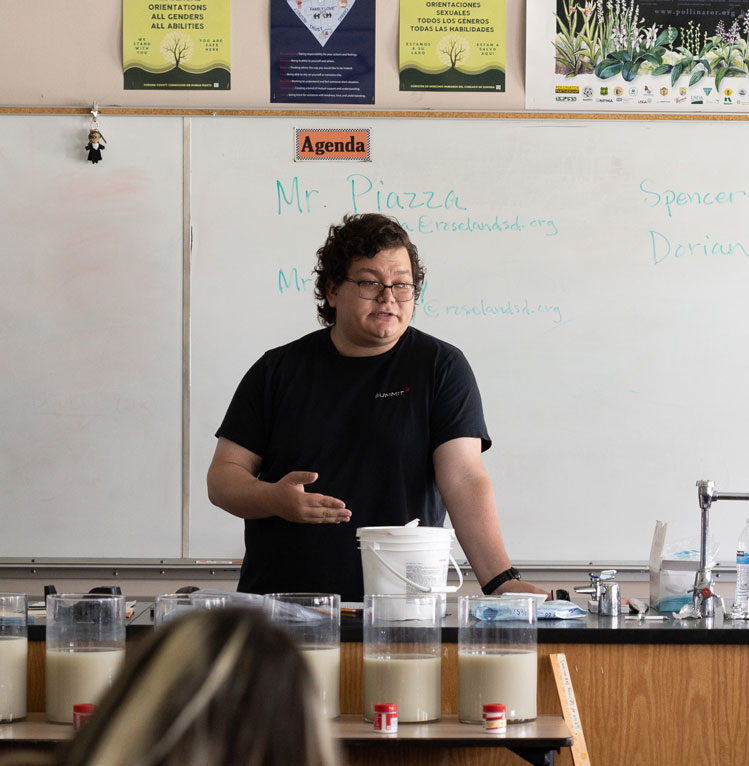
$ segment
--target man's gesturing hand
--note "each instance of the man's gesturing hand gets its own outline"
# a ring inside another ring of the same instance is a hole
[[[301,471],[292,471],[276,482],[277,499],[279,506],[279,516],[289,521],[299,523],[337,523],[350,521],[351,511],[346,508],[344,502],[336,498],[316,493],[307,493],[304,489],[305,485],[313,483],[317,480],[318,476],[317,472]]]

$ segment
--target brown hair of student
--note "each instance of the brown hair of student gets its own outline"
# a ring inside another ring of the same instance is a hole
[[[85,724],[58,762],[64,766],[279,766],[338,766],[337,748],[320,713],[320,705],[306,663],[289,637],[269,622],[258,609],[199,610],[158,630],[134,649],[123,670],[89,722]]]

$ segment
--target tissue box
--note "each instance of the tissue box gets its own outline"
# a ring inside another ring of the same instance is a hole
[[[692,603],[692,591],[695,579],[695,574],[699,566],[699,561],[668,559],[660,559],[657,567],[650,566],[650,608],[663,612],[678,612],[683,605]]]
[[[677,612],[686,604],[692,603],[695,574],[699,566],[699,552],[688,546],[689,550],[682,550],[682,546],[677,546],[679,558],[663,557],[668,523],[657,520],[650,549],[649,568],[650,579],[649,602],[651,608],[664,612]],[[673,547],[667,553],[674,554]]]

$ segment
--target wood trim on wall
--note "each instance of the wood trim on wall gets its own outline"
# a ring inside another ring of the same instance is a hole
[[[104,107],[98,106],[99,115],[139,116],[143,115],[162,116],[218,116],[241,117],[319,117],[331,119],[359,119],[382,118],[411,119],[431,118],[444,119],[539,119],[562,120],[627,120],[642,121],[661,120],[684,121],[749,121],[749,114],[695,114],[659,113],[652,114],[617,113],[527,112],[455,111],[381,110],[259,109],[205,108],[150,108]],[[90,115],[91,107],[0,107],[0,115]]]

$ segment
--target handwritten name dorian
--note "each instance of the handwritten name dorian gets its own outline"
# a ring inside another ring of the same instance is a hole
[[[694,214],[699,211],[710,212],[720,207],[736,209],[737,213],[745,213],[739,208],[745,208],[749,201],[749,193],[744,189],[723,190],[719,189],[697,188],[687,190],[670,188],[658,189],[656,181],[646,178],[639,183],[639,190],[645,195],[642,199],[644,205],[664,212],[667,219],[674,220],[674,215],[682,209],[694,220]],[[749,239],[743,241],[730,235],[723,231],[719,235],[704,233],[695,236],[681,232],[676,236],[661,229],[648,230],[650,256],[654,265],[658,265],[670,260],[697,257],[749,256]]]

